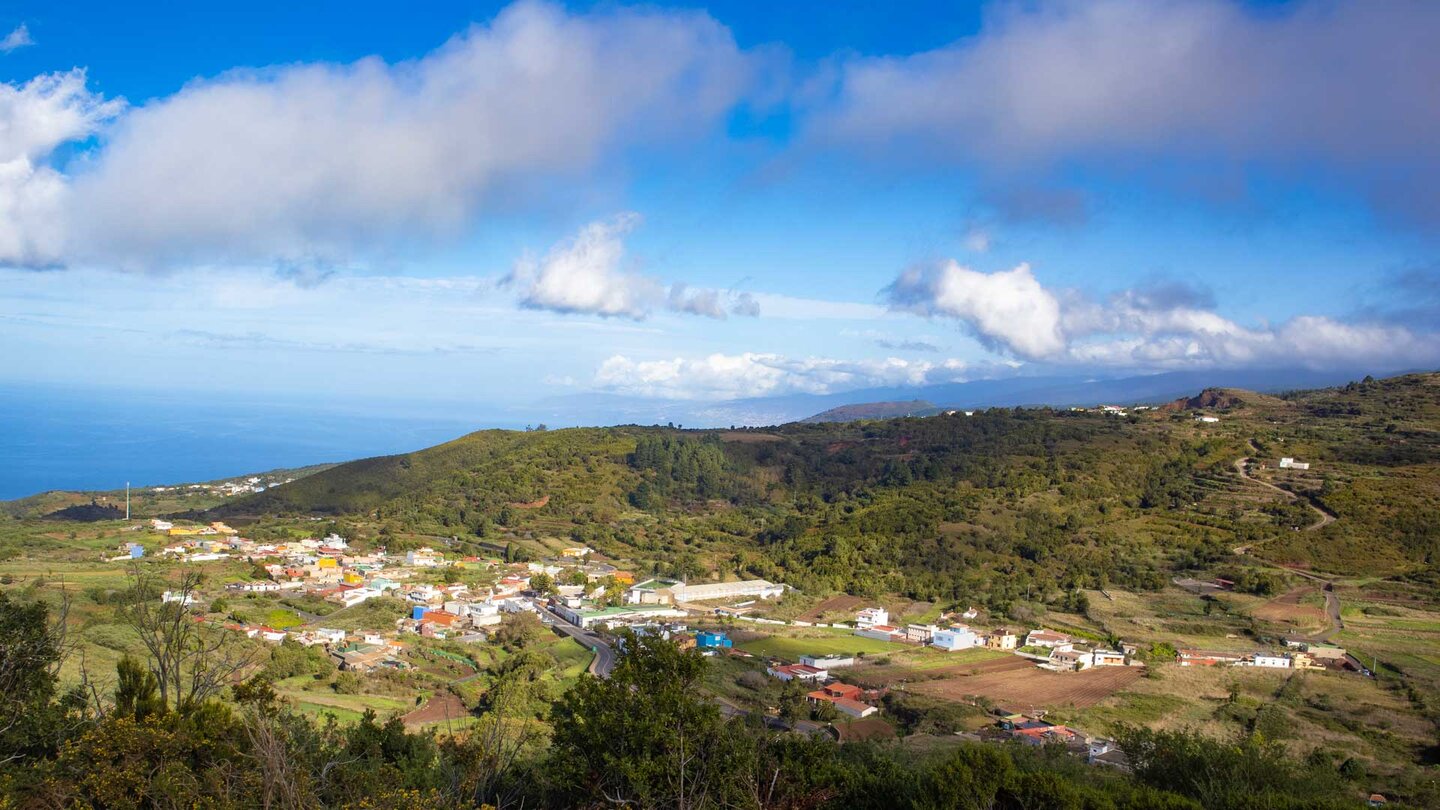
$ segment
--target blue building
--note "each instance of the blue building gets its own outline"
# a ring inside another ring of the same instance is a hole
[[[129,558],[136,559],[144,557],[145,549],[140,543],[128,543],[127,548]]]
[[[696,634],[696,643],[698,648],[731,648],[733,644],[732,640],[723,632],[715,631],[702,631]]]
[[[416,621],[422,620],[428,608],[421,606],[415,606],[412,610],[412,619]]]

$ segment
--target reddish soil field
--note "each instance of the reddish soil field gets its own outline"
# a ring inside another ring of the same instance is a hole
[[[1300,600],[1306,596],[1321,593],[1317,588],[1307,586],[1295,589],[1260,606],[1252,611],[1252,616],[1266,621],[1290,623],[1304,625],[1323,625],[1329,622],[1322,607],[1300,604]]]
[[[833,612],[843,612],[852,613],[867,602],[863,597],[844,595],[840,595],[826,599],[807,612],[798,617],[799,621],[813,622],[817,621],[826,614]]]
[[[442,692],[431,697],[423,706],[408,713],[401,718],[406,726],[419,726],[424,724],[456,720],[467,715],[468,711],[460,699],[450,692]]]
[[[871,739],[890,739],[896,736],[895,729],[891,724],[880,718],[874,716],[867,718],[836,722],[834,726],[841,742],[847,742]]]
[[[987,697],[1002,706],[1018,711],[1027,711],[1034,708],[1063,706],[1086,707],[1094,705],[1141,677],[1142,669],[1138,667],[1101,667],[1073,673],[1057,673],[1041,669],[1017,658],[1025,666],[1018,668],[983,670],[986,664],[1007,662],[1003,659],[978,665],[982,670],[980,675],[960,676],[918,683],[912,687],[913,691],[947,699],[959,700],[976,695]]]
[[[535,501],[519,503],[520,502],[510,502],[507,505],[513,508],[524,509],[536,509],[541,508],[549,503],[550,497],[548,494]]]

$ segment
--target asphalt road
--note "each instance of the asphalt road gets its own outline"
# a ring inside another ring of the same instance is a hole
[[[580,628],[549,609],[542,607],[542,611],[550,620],[550,626],[580,643],[593,651],[596,655],[587,671],[599,678],[608,678],[613,670],[616,659],[615,652],[609,643],[597,634]]]

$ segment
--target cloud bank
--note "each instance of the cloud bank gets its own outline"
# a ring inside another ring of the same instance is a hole
[[[935,50],[905,56],[852,58],[842,64],[833,96],[818,106],[808,126],[813,139],[860,145],[876,151],[982,167],[988,174],[1027,178],[1078,161],[1114,175],[1147,160],[1183,158],[1246,166],[1256,162],[1313,173],[1318,165],[1334,170],[1388,208],[1421,221],[1440,222],[1440,143],[1433,134],[1440,130],[1440,50],[1432,44],[1440,24],[1440,4],[1420,2],[1302,2],[1260,11],[1228,0],[1061,0],[1057,2],[1002,5],[991,12],[979,34]],[[1416,182],[1412,172],[1418,165],[1429,182]]]
[[[950,261],[905,271],[881,293],[893,310],[954,321],[992,351],[1027,361],[1076,365],[1131,368],[1335,367],[1349,364],[1428,365],[1440,362],[1440,335],[1430,329],[1418,331],[1382,322],[1348,322],[1320,316],[1298,316],[1276,326],[1246,327],[1214,312],[1214,299],[1208,292],[1177,284],[1152,285],[1126,290],[1099,301],[1075,291],[1055,291],[1040,284],[1027,264],[986,274]]]
[[[753,69],[725,28],[703,13],[613,9],[575,17],[552,5],[522,1],[417,60],[392,64],[373,58],[346,65],[306,64],[234,72],[190,84],[176,94],[133,108],[103,130],[101,145],[62,174],[43,165],[60,145],[85,139],[119,111],[119,104],[85,88],[83,71],[40,78],[22,87],[0,86],[0,152],[6,161],[0,204],[0,261],[31,265],[95,260],[142,267],[187,261],[342,259],[356,250],[450,237],[472,230],[483,213],[544,192],[546,185],[588,170],[618,145],[669,137],[711,124],[736,102]],[[40,227],[36,210],[43,207],[51,227]]]
[[[790,358],[776,353],[747,353],[733,354],[716,353],[701,357],[682,357],[639,361],[624,355],[613,355],[599,367],[593,381],[598,388],[625,394],[674,399],[728,399],[797,393],[819,394],[873,386],[914,386],[964,380],[969,366],[960,360],[912,361],[897,358],[853,361],[825,358]]]

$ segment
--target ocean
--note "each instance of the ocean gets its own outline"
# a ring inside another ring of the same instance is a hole
[[[441,412],[409,410],[392,405],[363,407],[356,404],[281,402],[256,397],[104,390],[53,386],[0,386],[0,501],[52,490],[101,490],[177,483],[219,479],[250,473],[419,450],[485,427],[524,427],[489,421],[485,423]]]

